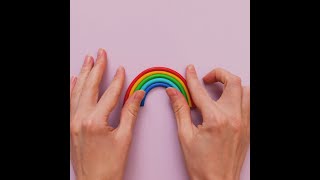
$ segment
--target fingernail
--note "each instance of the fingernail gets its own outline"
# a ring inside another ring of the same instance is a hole
[[[170,87],[166,89],[167,92],[169,96],[174,96],[178,95],[177,90],[174,88]]]
[[[114,77],[118,76],[120,73],[120,71],[124,70],[123,66],[119,66],[117,69],[115,74]]]
[[[189,71],[195,71],[195,69],[194,65],[190,64],[192,65],[188,65],[187,68]]]
[[[88,65],[89,64],[91,60],[91,56],[87,55],[86,54],[85,60],[83,65]]]
[[[101,48],[98,50],[98,57],[100,57],[104,55],[105,55],[105,50]]]
[[[142,99],[144,96],[145,95],[145,91],[141,90],[140,90],[136,92],[134,96],[134,99]]]

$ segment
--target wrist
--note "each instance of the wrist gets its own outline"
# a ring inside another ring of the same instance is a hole
[[[122,177],[116,176],[118,177],[101,177],[103,176],[96,177],[98,176],[93,177],[89,176],[91,177],[87,176],[78,176],[77,175],[76,180],[122,180]]]
[[[240,180],[240,176],[232,175],[219,175],[212,173],[204,173],[200,174],[197,174],[199,175],[193,174],[188,175],[190,176],[190,180]]]

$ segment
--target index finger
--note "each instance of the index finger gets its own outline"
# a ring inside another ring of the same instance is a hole
[[[241,79],[237,76],[233,74],[228,71],[221,68],[216,68],[218,69],[215,69],[210,72],[205,76],[203,78],[204,83],[209,84],[217,82],[220,82],[224,84],[224,90],[222,95],[221,98],[223,98],[227,95],[232,97],[235,100],[240,102],[242,93],[242,90]]]
[[[197,73],[194,66],[192,65],[188,65],[186,71],[186,79],[190,93],[195,105],[203,112],[206,107],[212,102],[210,97],[207,93],[206,89],[202,86],[198,78]]]

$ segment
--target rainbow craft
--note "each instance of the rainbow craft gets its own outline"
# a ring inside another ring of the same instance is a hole
[[[175,88],[181,92],[184,96],[186,99],[189,106],[192,107],[193,104],[190,95],[189,91],[187,87],[187,83],[185,79],[177,72],[169,68],[163,67],[153,67],[148,69],[147,69],[142,72],[132,81],[127,90],[125,95],[124,102],[125,103],[128,98],[136,91],[139,90],[143,90],[146,92],[144,97],[140,105],[140,106],[144,106],[145,100],[147,95],[153,88],[160,87],[164,87],[166,88],[171,87]]]

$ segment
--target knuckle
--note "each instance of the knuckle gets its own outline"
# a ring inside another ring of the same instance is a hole
[[[216,131],[214,132],[219,132],[224,129],[229,125],[229,121],[226,115],[220,115],[210,114],[208,117],[212,120],[208,122],[208,123],[209,130]]]
[[[226,119],[224,114],[218,113],[216,113],[216,111],[214,107],[210,106],[211,107],[206,108],[204,114],[203,113],[204,118],[211,122],[213,122],[217,120],[224,119],[222,120]]]
[[[103,68],[104,65],[106,65],[105,61],[103,57],[99,58],[98,58],[95,64],[96,67],[99,68]]]
[[[128,114],[129,114],[135,118],[136,118],[139,110],[138,107],[137,107],[133,105],[129,105],[129,106],[127,110]]]
[[[222,119],[218,120],[215,124],[214,122],[213,127],[215,127],[217,129],[227,129],[225,128],[229,126],[229,121],[228,121],[224,119]]]
[[[108,94],[112,97],[118,97],[120,95],[121,91],[119,90],[118,89],[116,86],[117,81],[116,83],[115,81],[111,83],[111,85],[107,90],[107,94]]]
[[[173,106],[174,113],[177,114],[181,112],[185,109],[186,109],[186,105],[178,102],[176,103],[174,103]]]
[[[85,65],[81,68],[80,73],[80,75],[83,75],[89,73],[90,69],[91,69],[91,65],[87,64],[88,65]]]
[[[174,98],[170,101],[173,101],[171,102],[172,104],[172,108],[175,114],[182,112],[188,109],[190,107],[183,101],[184,100],[180,98],[182,97],[178,98]]]
[[[83,90],[84,92],[91,91],[94,89],[96,89],[97,85],[94,84],[96,83],[90,82],[89,81],[85,83]]]
[[[241,122],[242,118],[241,120],[241,113],[239,112],[235,112],[233,113],[232,113],[229,115],[228,116],[229,121],[234,122]]]
[[[233,76],[231,79],[231,80],[234,85],[241,86],[242,82],[241,78],[238,76]]]
[[[92,86],[87,88],[83,93],[84,98],[85,97],[88,97],[90,99],[96,99],[99,95],[99,90],[98,86],[100,85],[92,85]]]
[[[94,129],[91,121],[87,121],[82,124],[82,128],[84,131],[85,132],[92,132],[93,130]]]
[[[221,76],[226,70],[220,67],[216,68],[215,67],[214,72],[217,73],[215,74],[219,76],[220,75]]]
[[[90,132],[91,131],[95,130],[95,123],[93,122],[95,122],[92,118],[88,118],[87,120],[82,121],[81,125],[83,129]]]
[[[75,87],[71,93],[71,101],[76,101],[77,100],[77,96],[81,95],[80,94],[80,90],[76,85]]]
[[[82,121],[82,116],[78,114],[80,113],[76,112],[72,117],[71,119],[70,126],[70,127],[75,126],[76,126],[79,124],[77,123]]]
[[[118,142],[122,142],[120,144],[124,145],[124,147],[129,147],[127,146],[131,144],[133,135],[132,136],[132,131],[128,130],[130,131],[124,131],[121,133],[115,133],[114,136],[114,140]]]
[[[241,115],[237,114],[233,115],[224,114],[214,115],[212,114],[207,117],[212,118],[213,121],[209,121],[206,127],[207,127],[207,130],[211,132],[218,133],[218,134],[229,130],[229,131],[234,133],[237,134],[241,132],[245,125],[244,124],[242,120]]]
[[[178,129],[178,134],[177,132],[179,140],[184,144],[188,144],[189,140],[188,136],[186,131],[181,129]]]
[[[234,132],[240,132],[243,127],[243,123],[241,117],[241,115],[234,115],[229,118],[231,120],[229,120],[231,123],[231,128],[233,131]]]
[[[78,124],[74,122],[71,122],[70,125],[70,133],[72,137],[74,137],[79,136],[80,132],[80,129]]]
[[[84,85],[84,89],[82,89],[87,91],[90,90],[90,91],[98,89],[99,85],[99,83],[97,83],[95,79],[97,79],[95,77],[91,78],[95,80],[90,81],[92,80],[90,80],[85,82]]]
[[[104,70],[105,66],[105,64],[103,60],[97,60],[94,66],[94,71],[96,72],[100,72]]]
[[[128,131],[127,132],[122,134],[121,137],[118,137],[119,139],[120,140],[126,144],[127,145],[131,143],[132,139],[132,132]]]
[[[232,124],[231,128],[234,133],[238,133],[242,130],[242,126],[241,122],[236,122]]]

